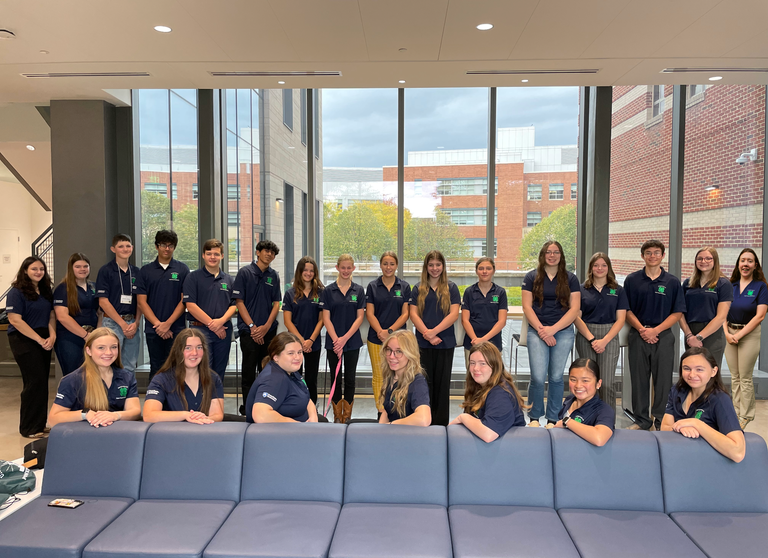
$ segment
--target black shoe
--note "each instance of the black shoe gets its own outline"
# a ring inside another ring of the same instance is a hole
[[[661,429],[661,422],[659,419],[655,419],[654,422],[654,426],[656,431],[660,431]]]
[[[240,405],[239,410],[239,414],[242,416],[246,416],[245,405]]]

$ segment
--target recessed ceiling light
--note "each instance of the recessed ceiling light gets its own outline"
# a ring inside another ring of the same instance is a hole
[[[288,149],[295,149],[295,146],[288,146]]]
[[[45,55],[49,54],[49,51],[47,50],[40,50],[39,53],[43,55]]]
[[[477,25],[477,29],[482,31],[489,30],[493,28],[493,25],[489,23],[485,23]]]
[[[527,83],[530,81],[527,79],[522,79],[521,82],[523,83]]]
[[[162,33],[169,33],[173,30],[170,27],[161,25],[159,25],[154,27],[154,31],[155,30]]]
[[[406,52],[407,50],[407,48],[400,48],[399,51],[402,52]]]
[[[285,81],[278,81],[278,84],[283,85],[285,84]]]
[[[403,84],[407,82],[404,80],[398,80],[400,81],[397,83]]]
[[[26,145],[26,148],[31,151],[34,151],[35,149],[36,148],[32,145]]]
[[[722,79],[722,76],[714,76],[709,78],[709,81],[718,81]]]

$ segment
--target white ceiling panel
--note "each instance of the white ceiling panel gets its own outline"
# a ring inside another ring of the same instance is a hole
[[[768,57],[768,29],[760,34],[746,40],[730,51],[725,54],[725,56],[730,57],[754,56],[755,57]]]
[[[642,57],[652,56],[659,46],[668,42],[720,2],[720,0],[677,0],[673,2],[666,0],[647,0],[643,2],[630,2],[624,9],[596,39],[582,52],[582,56],[589,58]]]
[[[383,2],[376,0],[360,0],[359,4],[367,46],[369,59],[373,61],[383,61],[438,60],[449,0],[426,1],[394,0]],[[400,52],[401,47],[408,50]]]
[[[510,54],[509,59],[533,59],[578,58],[597,37],[609,26],[611,22],[631,0],[584,0],[577,2],[570,0],[541,0],[538,4],[519,40]]]
[[[768,67],[768,58],[740,59],[682,58],[662,58],[650,60],[643,60],[619,79],[614,85],[651,85],[662,84],[666,85],[681,84],[714,84],[708,80],[712,76],[712,72],[674,73],[676,74],[660,73],[663,68],[687,68],[710,67],[716,65],[723,67]],[[716,82],[717,85],[732,84],[768,84],[768,73],[733,73],[729,72],[721,74],[724,79]]]
[[[29,151],[26,147],[26,142],[2,142],[0,146],[0,151],[8,161],[45,203],[51,208],[52,204],[51,152],[50,147],[50,142],[35,142],[36,151]]]
[[[654,56],[677,57],[719,57],[741,45],[745,40],[763,33],[768,26],[768,3],[764,0],[727,0],[720,3],[675,37],[654,52]]]
[[[502,60],[506,59],[525,28],[538,0],[523,0],[512,2],[508,0],[450,0],[440,54],[440,60]],[[475,26],[482,23],[491,23],[495,27],[488,31],[478,31]]]

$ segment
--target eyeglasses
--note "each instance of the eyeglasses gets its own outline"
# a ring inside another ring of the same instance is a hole
[[[549,251],[545,252],[546,255],[551,256],[556,255],[560,255],[560,252],[558,251]]]
[[[662,252],[660,251],[646,251],[644,255],[647,256],[659,257],[662,256]]]
[[[713,261],[714,258],[712,257],[697,257],[696,260],[698,262],[709,262]]]
[[[393,355],[398,358],[403,356],[403,351],[399,349],[394,350],[388,347],[387,346],[384,350],[385,355],[387,356],[391,356]]]
[[[160,244],[157,245],[157,246],[162,249],[170,249],[176,247],[172,244],[164,243]]]

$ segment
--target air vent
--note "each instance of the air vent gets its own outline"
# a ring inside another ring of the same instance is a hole
[[[730,67],[726,68],[708,67],[697,67],[693,68],[665,68],[659,73],[713,73],[717,74],[724,73],[768,73],[768,68],[740,68]]]
[[[599,69],[528,69],[526,70],[471,70],[466,72],[467,75],[559,75],[582,74],[595,74],[599,72]]]
[[[343,75],[340,71],[240,71],[218,72],[213,71],[209,74],[215,77],[306,77],[329,76],[334,77]]]
[[[150,74],[146,72],[63,72],[61,73],[22,73],[21,75],[26,78],[73,78],[84,77],[88,78],[93,77],[150,77]]]

